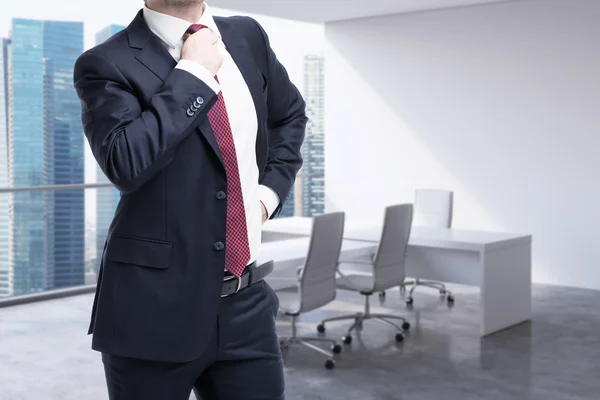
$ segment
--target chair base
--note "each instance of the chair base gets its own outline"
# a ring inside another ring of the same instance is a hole
[[[402,342],[405,338],[403,332],[410,329],[410,323],[403,317],[397,315],[387,314],[371,313],[369,301],[370,295],[365,295],[366,299],[365,307],[365,311],[353,314],[345,315],[324,319],[318,327],[319,331],[325,331],[325,323],[334,321],[349,320],[354,320],[354,323],[349,327],[346,335],[342,339],[345,344],[350,344],[352,340],[352,331],[362,329],[364,321],[370,320],[374,320],[378,322],[392,326],[397,330],[395,338],[397,342]],[[402,321],[402,325],[398,325],[390,320],[395,320]]]
[[[445,296],[448,303],[454,303],[454,297],[452,293],[447,289],[445,284],[441,282],[424,280],[418,279],[413,280],[415,281],[406,281],[400,286],[400,290],[407,304],[412,305],[413,303],[413,293],[419,286],[431,288],[439,291],[440,295]],[[407,296],[406,291],[407,286],[412,286],[409,291]]]
[[[342,348],[335,340],[324,337],[316,337],[296,336],[296,317],[292,315],[292,332],[291,336],[279,336],[279,344],[282,352],[289,350],[294,345],[300,345],[319,353],[329,357],[324,364],[325,368],[329,369],[333,369],[335,365],[335,362],[332,357],[332,354],[337,354],[341,353]],[[331,349],[329,352],[320,347],[316,346],[313,342],[320,343],[326,343],[331,344]]]

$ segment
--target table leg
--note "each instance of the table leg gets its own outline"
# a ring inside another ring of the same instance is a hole
[[[481,258],[483,272],[480,293],[481,315],[481,336],[485,336],[521,323],[531,319],[531,243],[490,250],[482,253]]]

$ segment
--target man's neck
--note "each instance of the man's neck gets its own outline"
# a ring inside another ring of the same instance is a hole
[[[194,4],[187,7],[175,6],[170,7],[162,5],[158,7],[155,6],[151,9],[157,12],[165,14],[185,20],[193,24],[198,22],[204,11],[207,4],[203,2],[199,4]]]

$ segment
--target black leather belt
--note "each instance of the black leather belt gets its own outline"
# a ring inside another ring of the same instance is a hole
[[[272,272],[274,268],[274,264],[272,261],[258,266],[256,262],[253,263],[246,267],[245,271],[239,279],[233,275],[225,276],[224,279],[222,288],[221,297],[227,297],[237,293],[242,290],[262,280]]]

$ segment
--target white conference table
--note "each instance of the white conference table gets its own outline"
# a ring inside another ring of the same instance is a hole
[[[407,253],[407,277],[461,284],[479,287],[480,315],[480,336],[485,336],[531,319],[531,236],[515,234],[451,229],[436,229],[413,227]],[[312,219],[300,217],[273,219],[263,226],[263,236],[266,246],[278,243],[283,248],[281,240],[293,241],[302,239],[289,239],[293,237],[309,236],[312,228]],[[382,226],[368,225],[348,221],[343,238],[350,243],[362,242],[377,245],[381,235]],[[342,254],[340,258],[363,257],[356,252],[355,254]]]
[[[302,237],[280,241],[262,242],[260,252],[257,262],[260,265],[270,261],[274,261],[275,273],[284,270],[289,270],[293,272],[293,276],[296,276],[297,267],[302,266],[308,254],[310,237]],[[342,245],[341,256],[353,259],[366,257],[372,255],[377,247],[376,243],[365,241],[344,240]]]

